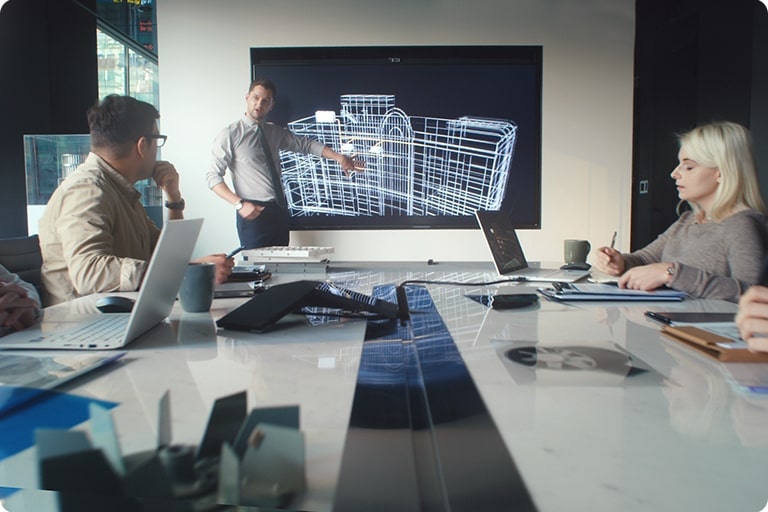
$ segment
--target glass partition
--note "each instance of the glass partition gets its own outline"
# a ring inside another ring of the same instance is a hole
[[[56,188],[88,156],[90,145],[89,135],[84,134],[76,135],[24,135],[25,162],[27,189],[27,205],[45,205]],[[136,187],[142,195],[142,203],[146,206],[160,206],[162,202],[162,193],[153,180],[144,180],[137,183]]]
[[[56,187],[80,165],[87,156],[90,149],[90,139],[88,135],[81,134],[77,135],[24,135],[24,165],[27,177],[27,205],[45,205]],[[163,198],[162,192],[152,180],[142,180],[136,184],[136,188],[141,194],[141,203],[145,206],[161,206]]]
[[[77,134],[75,135],[25,135],[24,140],[27,193],[27,213],[28,235],[36,234],[39,220],[50,197],[59,184],[85,160],[90,150],[90,139],[88,134]],[[139,181],[134,187],[141,193],[141,201],[151,219],[159,226],[163,226],[162,192],[152,179]]]

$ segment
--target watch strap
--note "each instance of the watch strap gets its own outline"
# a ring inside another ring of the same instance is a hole
[[[185,208],[185,201],[182,197],[179,201],[175,202],[171,202],[166,200],[164,204],[165,207],[171,210],[184,210]]]

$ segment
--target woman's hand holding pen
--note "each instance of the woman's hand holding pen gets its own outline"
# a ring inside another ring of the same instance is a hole
[[[611,247],[604,246],[597,249],[596,254],[596,259],[595,264],[598,270],[607,274],[614,276],[619,276],[624,272],[625,264],[624,259],[621,253],[615,249]]]
[[[609,275],[618,276],[624,272],[625,266],[624,258],[619,251],[615,250],[615,245],[617,236],[617,232],[615,230],[611,240],[610,247],[601,247],[597,249],[596,258],[596,266],[598,270]]]

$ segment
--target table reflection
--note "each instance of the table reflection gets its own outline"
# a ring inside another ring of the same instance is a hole
[[[745,447],[768,447],[768,397],[759,394],[751,395],[746,392],[737,392],[723,374],[721,363],[691,356],[684,347],[669,345],[666,349],[667,354],[673,359],[675,364],[671,369],[670,376],[680,386],[668,386],[663,389],[663,393],[667,400],[671,423],[677,432],[693,438],[725,442],[733,440],[734,436]]]

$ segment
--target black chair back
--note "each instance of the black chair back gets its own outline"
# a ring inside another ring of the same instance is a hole
[[[34,285],[42,295],[42,282],[41,277],[42,255],[37,234],[32,236],[0,239],[0,263],[11,272],[18,274],[20,278]]]

